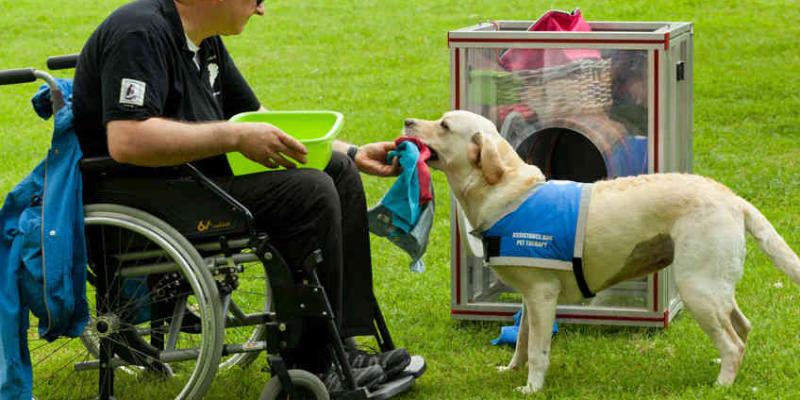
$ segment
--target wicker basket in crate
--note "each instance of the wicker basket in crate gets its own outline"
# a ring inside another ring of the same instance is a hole
[[[473,81],[477,80],[483,83],[482,98],[478,101],[485,104],[492,102],[498,105],[524,104],[534,112],[540,120],[582,114],[604,112],[611,106],[611,59],[582,59],[567,64],[536,69],[508,72],[502,71],[474,71],[470,74]]]

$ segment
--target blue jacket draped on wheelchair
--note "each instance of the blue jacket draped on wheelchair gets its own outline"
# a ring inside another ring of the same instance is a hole
[[[31,364],[27,341],[28,315],[30,310],[38,320],[39,335],[50,342],[61,336],[78,337],[88,321],[88,308],[85,296],[87,258],[83,224],[82,182],[78,164],[82,154],[73,128],[71,102],[72,84],[71,80],[58,80],[66,104],[55,114],[55,125],[50,149],[45,159],[20,183],[7,196],[0,214],[0,261],[5,279],[0,281],[0,356],[5,367],[0,374],[0,398],[31,398]],[[33,97],[34,110],[45,120],[52,115],[50,90],[46,84]]]

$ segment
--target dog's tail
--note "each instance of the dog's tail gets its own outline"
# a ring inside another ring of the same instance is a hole
[[[800,259],[761,212],[754,206],[742,198],[744,205],[745,226],[747,230],[758,242],[759,246],[771,259],[776,266],[790,277],[795,283],[800,284]]]

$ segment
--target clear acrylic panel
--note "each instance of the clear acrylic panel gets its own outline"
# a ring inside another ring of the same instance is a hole
[[[526,162],[537,165],[549,179],[561,179],[585,182],[648,173],[648,52],[644,50],[612,49],[588,49],[467,48],[465,52],[465,84],[461,108],[481,114],[495,122],[501,135],[508,140]],[[637,280],[625,282],[601,292],[592,302],[592,306],[627,307],[641,308],[648,306],[648,277]],[[487,268],[481,268],[482,260],[475,260],[471,278],[473,301],[519,302],[519,297],[497,281]]]

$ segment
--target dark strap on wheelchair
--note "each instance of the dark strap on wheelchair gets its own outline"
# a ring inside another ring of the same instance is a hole
[[[572,260],[573,272],[577,282],[577,284],[584,298],[591,298],[595,297],[595,293],[590,290],[584,276],[584,275],[582,258],[573,258]],[[484,251],[484,259],[488,264],[490,257],[496,257],[500,255],[500,237],[496,236],[484,236],[482,239]]]
[[[591,298],[595,297],[595,293],[590,290],[584,276],[582,258],[573,258],[572,262],[573,268],[573,272],[575,276],[578,286],[584,298]]]

